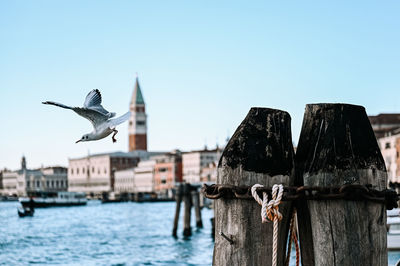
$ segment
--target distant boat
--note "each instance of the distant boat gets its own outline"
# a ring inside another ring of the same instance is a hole
[[[104,203],[109,203],[122,202],[122,198],[119,196],[117,197],[114,192],[109,192],[111,193],[104,192],[102,196],[101,202]]]
[[[387,238],[387,248],[392,251],[396,250],[396,251],[400,250],[400,209],[394,209],[387,212],[387,225],[388,229]]]
[[[0,201],[18,201],[18,197],[16,196],[0,196]]]
[[[32,203],[34,208],[52,207],[65,206],[79,206],[87,204],[86,194],[82,192],[67,192],[38,192],[33,194],[29,197],[20,197],[19,200],[24,208],[29,207]]]
[[[19,208],[17,209],[19,217],[23,217],[30,216],[32,217],[34,213],[34,209],[32,209],[28,207],[24,208]]]

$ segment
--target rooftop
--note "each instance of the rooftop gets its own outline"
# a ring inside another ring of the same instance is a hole
[[[152,152],[141,150],[133,150],[135,151],[127,152],[122,152],[122,151],[103,153],[93,154],[89,154],[89,155],[76,158],[69,158],[69,160],[77,160],[84,159],[89,157],[91,158],[93,157],[108,156],[112,158],[122,158],[120,157],[127,158],[138,158],[138,157],[142,159],[148,158],[149,156],[162,154],[166,152],[156,152],[158,151]]]
[[[371,124],[399,124],[400,127],[400,113],[383,113],[375,116],[368,116],[369,120],[370,120]]]

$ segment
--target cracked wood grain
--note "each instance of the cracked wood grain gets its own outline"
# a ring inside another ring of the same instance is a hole
[[[306,106],[302,129],[295,160],[296,174],[295,185],[318,186],[339,186],[347,184],[372,184],[373,188],[381,190],[386,188],[387,174],[382,156],[364,108],[360,106],[344,104],[314,104]],[[386,233],[386,210],[383,205],[371,202],[360,202],[340,200],[333,201],[316,201],[300,202],[299,220],[300,240],[302,251],[302,265],[383,265],[387,266]]]
[[[278,183],[285,185],[293,185],[294,173],[293,148],[291,134],[290,117],[287,112],[273,109],[261,108],[252,108],[232,137],[226,147],[219,163],[217,183],[222,184],[251,186],[258,183],[268,187]],[[233,199],[226,199],[220,198],[215,203],[215,244],[213,258],[213,265],[271,265],[272,251],[272,222],[261,224],[261,208],[256,201]],[[278,265],[284,265],[286,247],[290,218],[291,202],[282,202],[279,208],[284,218],[279,224]],[[233,245],[218,233],[221,232],[233,240]]]

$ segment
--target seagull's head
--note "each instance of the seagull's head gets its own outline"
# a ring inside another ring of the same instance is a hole
[[[80,140],[79,138],[78,142],[77,140],[76,143],[81,142],[90,141],[94,139],[91,138],[91,134],[86,134],[82,136]]]

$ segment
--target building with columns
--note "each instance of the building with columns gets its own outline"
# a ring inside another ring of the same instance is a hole
[[[147,151],[147,117],[145,109],[145,104],[139,83],[137,76],[132,97],[130,104],[131,117],[129,120],[129,151],[139,150],[143,150]]]
[[[22,157],[21,164],[21,169],[16,171],[7,171],[3,172],[3,188],[0,193],[4,195],[9,195],[28,196],[37,192],[50,192],[67,191],[68,187],[67,172],[67,168],[58,166],[35,169],[28,169],[27,166],[25,157]]]

